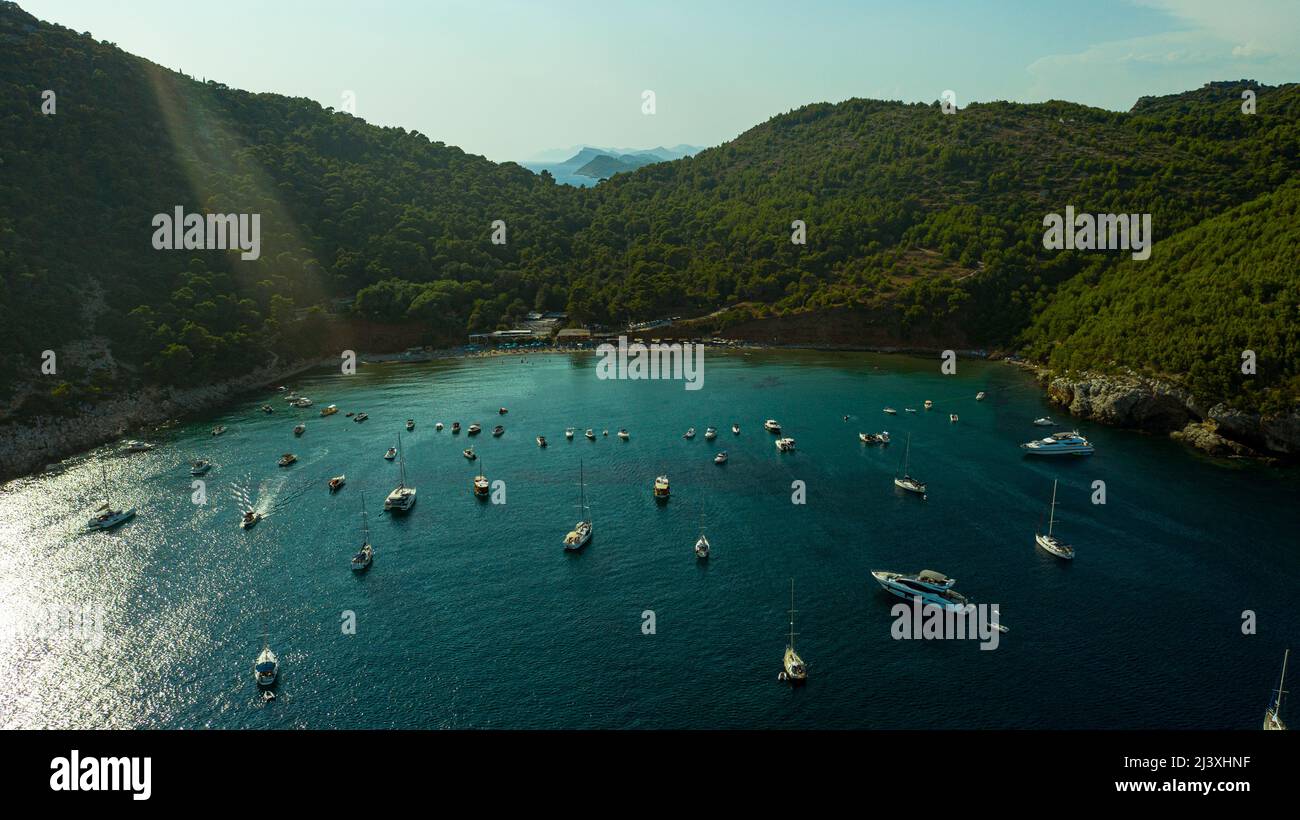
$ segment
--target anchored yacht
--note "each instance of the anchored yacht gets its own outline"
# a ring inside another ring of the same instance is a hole
[[[591,540],[593,529],[589,507],[585,501],[585,482],[582,463],[580,460],[580,478],[579,521],[575,524],[574,529],[567,533],[564,539],[564,547],[566,551],[576,551],[581,549]]]
[[[1044,456],[1073,455],[1078,456],[1091,455],[1095,450],[1088,440],[1077,432],[1058,432],[1044,438],[1024,443],[1020,445],[1027,455]]]
[[[670,489],[669,480],[666,475],[660,475],[654,480],[653,493],[656,500],[666,501],[670,495]]]
[[[1274,692],[1274,697],[1266,712],[1263,724],[1263,730],[1286,730],[1287,728],[1280,715],[1283,696],[1285,692],[1284,686],[1287,661],[1289,657],[1289,649],[1284,651],[1284,660],[1281,677],[1278,688]]]
[[[1049,517],[1049,526],[1046,534],[1040,532],[1035,534],[1035,540],[1038,545],[1053,555],[1066,560],[1073,559],[1075,552],[1072,546],[1066,544],[1053,535],[1054,519],[1054,511],[1056,502],[1057,486],[1058,481],[1054,480],[1052,498]]]
[[[778,676],[780,680],[795,684],[804,682],[807,678],[807,669],[806,665],[795,649],[794,615],[796,611],[794,607],[794,582],[792,578],[791,587],[790,629],[788,642],[783,658],[783,671]]]
[[[350,564],[352,571],[363,571],[371,566],[375,552],[370,542],[370,535],[368,525],[368,518],[365,507],[364,493],[362,493],[362,545],[351,559]]]
[[[923,602],[949,608],[966,606],[970,601],[952,589],[957,580],[931,570],[923,570],[913,575],[889,571],[871,571],[873,578],[888,592],[909,601],[919,596]]]
[[[404,452],[400,451],[400,432],[399,435],[399,455],[400,474],[399,485],[390,492],[383,503],[385,511],[406,512],[410,510],[416,501],[417,488],[405,486]]]
[[[782,431],[781,425],[775,419],[769,419],[764,422],[764,429],[771,433],[779,435]]]

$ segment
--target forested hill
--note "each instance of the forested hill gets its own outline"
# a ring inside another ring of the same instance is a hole
[[[369,319],[419,322],[433,342],[508,325],[531,309],[567,309],[575,320],[608,323],[719,311],[719,322],[838,306],[867,306],[901,341],[921,329],[960,327],[965,338],[990,346],[1013,344],[1066,281],[1092,282],[1119,265],[1128,254],[1043,250],[1042,218],[1069,205],[1088,212],[1151,213],[1157,243],[1273,191],[1300,169],[1300,88],[1227,83],[1172,97],[1145,98],[1127,114],[1063,103],[975,105],[947,115],[939,106],[862,100],[810,105],[768,120],[718,148],[614,177],[591,189],[563,187],[512,164],[496,164],[402,128],[380,128],[304,99],[249,93],[178,74],[2,3],[0,9],[0,314],[11,331],[0,337],[0,393],[30,379],[43,349],[107,351],[121,367],[85,371],[75,357],[62,397],[117,391],[139,379],[182,384],[218,379],[323,342],[320,318],[300,311],[356,295],[355,311]],[[244,262],[235,251],[154,251],[151,218],[178,206],[189,212],[261,213],[261,258]],[[1258,93],[1256,114],[1241,113],[1241,89]],[[505,221],[507,243],[491,243],[493,220]],[[42,91],[58,95],[55,114],[42,114]],[[807,244],[790,242],[795,220],[806,224]]]

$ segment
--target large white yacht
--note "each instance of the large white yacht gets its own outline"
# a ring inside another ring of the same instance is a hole
[[[899,597],[909,601],[916,597],[920,597],[924,603],[934,604],[943,607],[963,607],[969,602],[966,598],[952,589],[956,581],[938,572],[930,570],[923,570],[913,575],[888,571],[871,571],[872,575],[882,588]]]
[[[1044,456],[1073,455],[1078,456],[1091,455],[1095,450],[1088,440],[1076,431],[1070,432],[1058,432],[1046,437],[1025,443],[1020,445],[1027,455]]]

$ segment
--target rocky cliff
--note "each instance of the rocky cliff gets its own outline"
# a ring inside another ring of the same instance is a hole
[[[1167,382],[1134,374],[1108,375],[1089,373],[1062,375],[1039,369],[1038,375],[1051,401],[1065,408],[1073,415],[1111,425],[1164,433],[1215,456],[1226,457],[1260,457],[1291,461],[1300,460],[1300,413],[1272,416],[1242,412],[1220,404],[1207,407],[1183,388]]]

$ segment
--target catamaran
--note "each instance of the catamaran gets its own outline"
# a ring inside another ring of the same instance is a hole
[[[401,512],[406,512],[410,510],[416,501],[416,488],[405,485],[404,452],[400,450],[400,432],[398,437],[400,474],[399,485],[389,493],[383,506],[386,511]]]
[[[807,666],[795,650],[794,616],[796,611],[794,605],[794,582],[791,578],[790,632],[788,643],[783,658],[783,670],[778,679],[795,684],[804,682],[807,677]]]
[[[910,476],[908,470],[910,463],[910,432],[907,438],[907,445],[905,451],[905,457],[903,475],[901,478],[896,474],[894,478],[894,484],[898,487],[907,491],[922,495],[923,500],[928,498],[926,484]]]
[[[361,496],[362,538],[362,546],[351,559],[350,564],[352,571],[362,571],[370,567],[374,556],[374,551],[370,541],[370,535],[368,527],[368,517],[366,511],[363,491]]]
[[[1284,651],[1284,660],[1281,677],[1278,688],[1274,692],[1274,697],[1266,712],[1263,724],[1263,730],[1283,730],[1287,728],[1280,715],[1283,700],[1286,668],[1289,655],[1289,649]]]
[[[660,475],[654,480],[653,493],[656,500],[667,501],[670,495],[670,489],[669,480],[666,475]]]
[[[1036,543],[1046,551],[1062,559],[1074,559],[1074,548],[1053,535],[1054,517],[1054,511],[1056,500],[1058,482],[1054,479],[1052,498],[1049,517],[1049,527],[1046,534],[1038,533],[1035,536]]]
[[[568,551],[578,551],[589,542],[593,533],[593,529],[589,507],[585,501],[585,478],[583,472],[583,465],[580,460],[580,498],[578,508],[580,517],[573,530],[566,534],[564,541],[564,548]]]
[[[107,530],[126,522],[135,516],[136,508],[122,509],[113,509],[108,497],[108,485],[105,466],[101,464],[102,483],[104,494],[104,501],[89,520],[88,525],[89,529]]]

